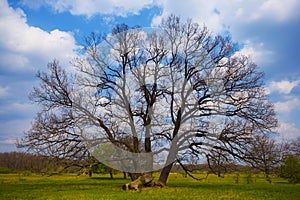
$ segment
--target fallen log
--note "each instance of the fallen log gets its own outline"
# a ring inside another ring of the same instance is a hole
[[[150,187],[153,179],[153,177],[151,173],[146,173],[148,174],[145,174],[141,176],[140,176],[135,180],[129,183],[123,185],[123,190],[138,190],[139,187]]]

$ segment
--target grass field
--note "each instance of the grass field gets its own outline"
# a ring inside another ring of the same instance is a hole
[[[113,179],[109,179],[107,175],[97,175],[91,178],[87,176],[78,176],[74,174],[69,174],[50,176],[45,176],[30,174],[0,174],[0,199],[82,199],[174,199],[230,199],[280,199],[295,200],[300,199],[300,184],[296,185],[290,184],[279,178],[273,178],[271,184],[265,181],[262,175],[253,175],[247,179],[247,174],[241,174],[238,176],[234,174],[226,175],[225,178],[219,178],[213,175],[209,175],[207,179],[202,181],[196,181],[190,178],[184,178],[182,174],[171,174],[168,182],[168,186],[164,188],[144,188],[138,191],[122,191],[122,185],[130,181],[129,179],[125,180],[121,178],[122,174],[118,175]]]

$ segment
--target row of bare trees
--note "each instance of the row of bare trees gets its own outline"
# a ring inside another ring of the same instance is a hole
[[[226,173],[230,173],[244,170],[243,167],[247,167],[257,172],[261,172],[265,174],[268,181],[269,179],[269,174],[280,174],[280,167],[284,162],[284,160],[291,156],[300,160],[300,137],[294,140],[287,142],[277,142],[272,138],[266,136],[258,137],[250,144],[248,152],[245,159],[241,160],[236,159],[231,155],[220,150],[211,151],[207,156],[207,162],[202,164],[193,163],[185,164],[182,166],[176,162],[172,169],[174,171],[186,170],[186,174],[193,177],[192,172],[201,170],[210,173],[214,173],[221,177]],[[1,166],[5,173],[5,169],[10,169],[8,172],[30,171],[36,173],[45,173],[50,174],[54,172],[58,173],[63,172],[77,172],[81,171],[91,175],[91,173],[110,173],[112,178],[113,176],[114,170],[101,164],[96,160],[92,158],[83,161],[78,159],[69,160],[65,159],[60,159],[50,156],[45,156],[20,152],[7,152],[5,153],[0,153],[0,168]]]
[[[285,159],[290,156],[300,159],[299,152],[300,148],[299,137],[294,140],[288,141],[279,141],[274,138],[274,135],[262,135],[260,136],[255,136],[255,139],[251,141],[247,144],[247,150],[244,155],[244,158],[240,159],[236,159],[231,155],[225,152],[219,150],[211,152],[207,157],[208,165],[212,172],[219,176],[223,173],[230,171],[230,166],[238,163],[256,170],[265,174],[267,180],[269,180],[269,174],[278,174],[280,167]]]
[[[38,72],[37,76],[40,80],[40,86],[35,88],[30,95],[31,100],[41,105],[42,109],[38,114],[31,128],[25,135],[19,146],[38,153],[63,158],[82,159],[90,154],[101,162],[113,168],[130,173],[133,180],[142,174],[160,169],[159,185],[166,185],[169,174],[175,162],[182,164],[200,161],[207,158],[211,161],[218,156],[228,159],[231,157],[242,160],[253,160],[253,166],[261,165],[263,161],[257,160],[258,154],[253,154],[260,145],[254,142],[264,140],[264,135],[270,134],[277,125],[274,107],[268,100],[264,88],[263,73],[258,71],[256,65],[248,57],[237,52],[237,45],[226,35],[212,35],[206,27],[202,27],[190,20],[182,22],[179,17],[172,15],[162,21],[158,29],[131,29],[125,25],[120,25],[113,29],[112,33],[104,37],[93,34],[87,38],[84,52],[72,61],[73,70],[67,71],[60,66],[57,60],[48,64],[49,72]]]
[[[3,172],[7,171],[8,172],[19,172],[26,171],[34,173],[49,174],[53,173],[66,172],[75,172],[81,169],[81,167],[79,167],[84,165],[84,163],[80,163],[72,164],[68,160],[64,159],[58,159],[53,157],[49,157],[40,155],[33,154],[21,152],[3,152],[5,153],[0,153],[0,168],[1,166]]]

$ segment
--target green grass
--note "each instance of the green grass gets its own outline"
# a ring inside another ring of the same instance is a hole
[[[236,182],[236,174],[226,175],[225,178],[219,178],[211,174],[206,181],[196,181],[189,178],[185,178],[180,174],[171,174],[168,182],[168,186],[164,188],[145,188],[140,191],[123,191],[121,188],[123,184],[129,182],[129,179],[125,180],[120,177],[123,175],[117,175],[115,179],[109,179],[108,175],[104,176],[97,176],[90,178],[87,176],[78,176],[74,174],[57,175],[48,177],[48,176],[21,174],[0,174],[0,199],[82,199],[149,199],[203,199],[207,200],[212,199],[278,199],[288,199],[286,200],[300,199],[300,185],[288,184],[286,181],[279,178],[273,178],[271,184],[265,181],[262,175],[253,175],[251,178],[251,184],[247,184],[246,174],[240,175],[238,185]],[[155,175],[157,179],[159,175]]]

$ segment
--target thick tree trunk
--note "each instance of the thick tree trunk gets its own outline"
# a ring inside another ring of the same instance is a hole
[[[155,185],[163,187],[166,186],[167,180],[171,171],[173,164],[174,163],[172,163],[168,165],[163,168],[160,174],[160,175],[159,179],[157,183],[155,183]]]
[[[173,138],[170,149],[167,159],[167,162],[165,163],[170,163],[162,169],[158,182],[156,184],[157,186],[161,186],[162,187],[166,186],[167,180],[169,176],[171,170],[177,155],[178,151],[178,138],[176,137],[180,128],[181,122],[181,109],[179,109],[177,113],[177,117],[174,130],[173,131]]]

